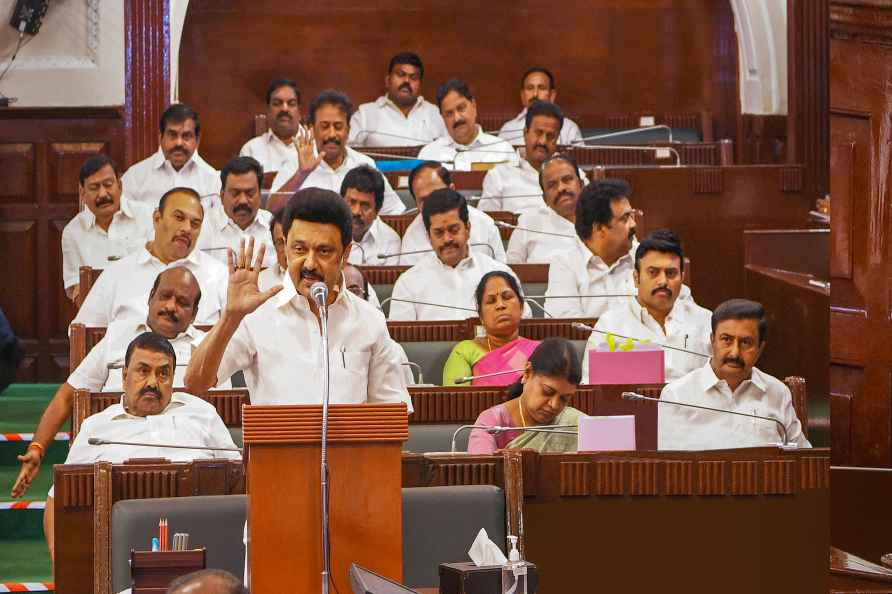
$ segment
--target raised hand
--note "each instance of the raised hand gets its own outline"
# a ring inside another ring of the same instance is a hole
[[[238,254],[231,250],[228,251],[229,279],[227,295],[226,314],[242,317],[253,312],[261,305],[282,289],[281,285],[262,292],[258,289],[258,279],[265,252],[265,245],[260,243],[256,258],[254,258],[254,238],[250,237],[246,245],[245,239],[241,239]]]
[[[24,454],[16,456],[22,465],[21,469],[11,491],[12,497],[17,498],[23,496],[27,491],[39,471],[41,462],[41,455],[34,449],[28,449]]]
[[[313,170],[322,162],[322,155],[315,154],[316,148],[313,131],[311,127],[304,128],[300,126],[297,133],[294,138],[294,142],[298,155],[299,171],[308,172]]]

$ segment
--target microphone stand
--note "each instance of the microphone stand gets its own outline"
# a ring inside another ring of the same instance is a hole
[[[522,432],[532,432],[577,435],[578,431],[577,425],[553,425],[533,427],[516,427],[492,426],[471,424],[459,426],[453,434],[450,453],[455,455],[457,437],[460,432],[470,429],[479,429],[484,430],[491,434],[515,431]],[[567,429],[576,429],[568,432]]]
[[[322,424],[321,433],[321,463],[320,468],[321,490],[322,532],[322,558],[323,566],[321,574],[322,586],[321,590],[322,594],[328,594],[330,581],[330,536],[329,513],[329,491],[327,450],[328,428],[328,413],[330,394],[330,363],[328,325],[327,296],[327,291],[319,307],[321,326],[323,381]]]

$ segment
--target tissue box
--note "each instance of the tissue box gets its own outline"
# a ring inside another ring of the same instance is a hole
[[[578,442],[577,451],[581,452],[604,451],[636,451],[635,430],[635,415],[619,415],[617,416],[582,416],[578,423]]]
[[[589,383],[593,385],[642,384],[664,384],[664,353],[662,348],[653,344],[636,344],[633,350],[612,352],[608,350],[606,345],[602,344],[595,350],[589,351]]]
[[[462,562],[460,563],[440,563],[439,568],[440,585],[439,590],[441,594],[501,594],[501,576],[502,566],[475,566],[473,562]],[[535,564],[528,563],[528,594],[535,594],[538,590],[538,573]]]

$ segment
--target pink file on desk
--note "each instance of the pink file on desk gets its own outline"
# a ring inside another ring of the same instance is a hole
[[[618,416],[581,416],[578,425],[578,432],[577,451],[581,452],[592,451],[636,451],[635,430],[635,415],[620,415]]]
[[[636,344],[633,350],[610,352],[602,343],[597,350],[588,351],[589,363],[589,383],[593,385],[655,384],[664,384],[664,351],[660,346],[653,344]]]

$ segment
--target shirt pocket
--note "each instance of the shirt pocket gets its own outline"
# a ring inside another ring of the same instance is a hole
[[[371,350],[351,350],[343,348],[332,353],[331,363],[332,371],[332,396],[339,395],[336,401],[347,403],[361,403],[367,400],[369,370],[370,368]]]

